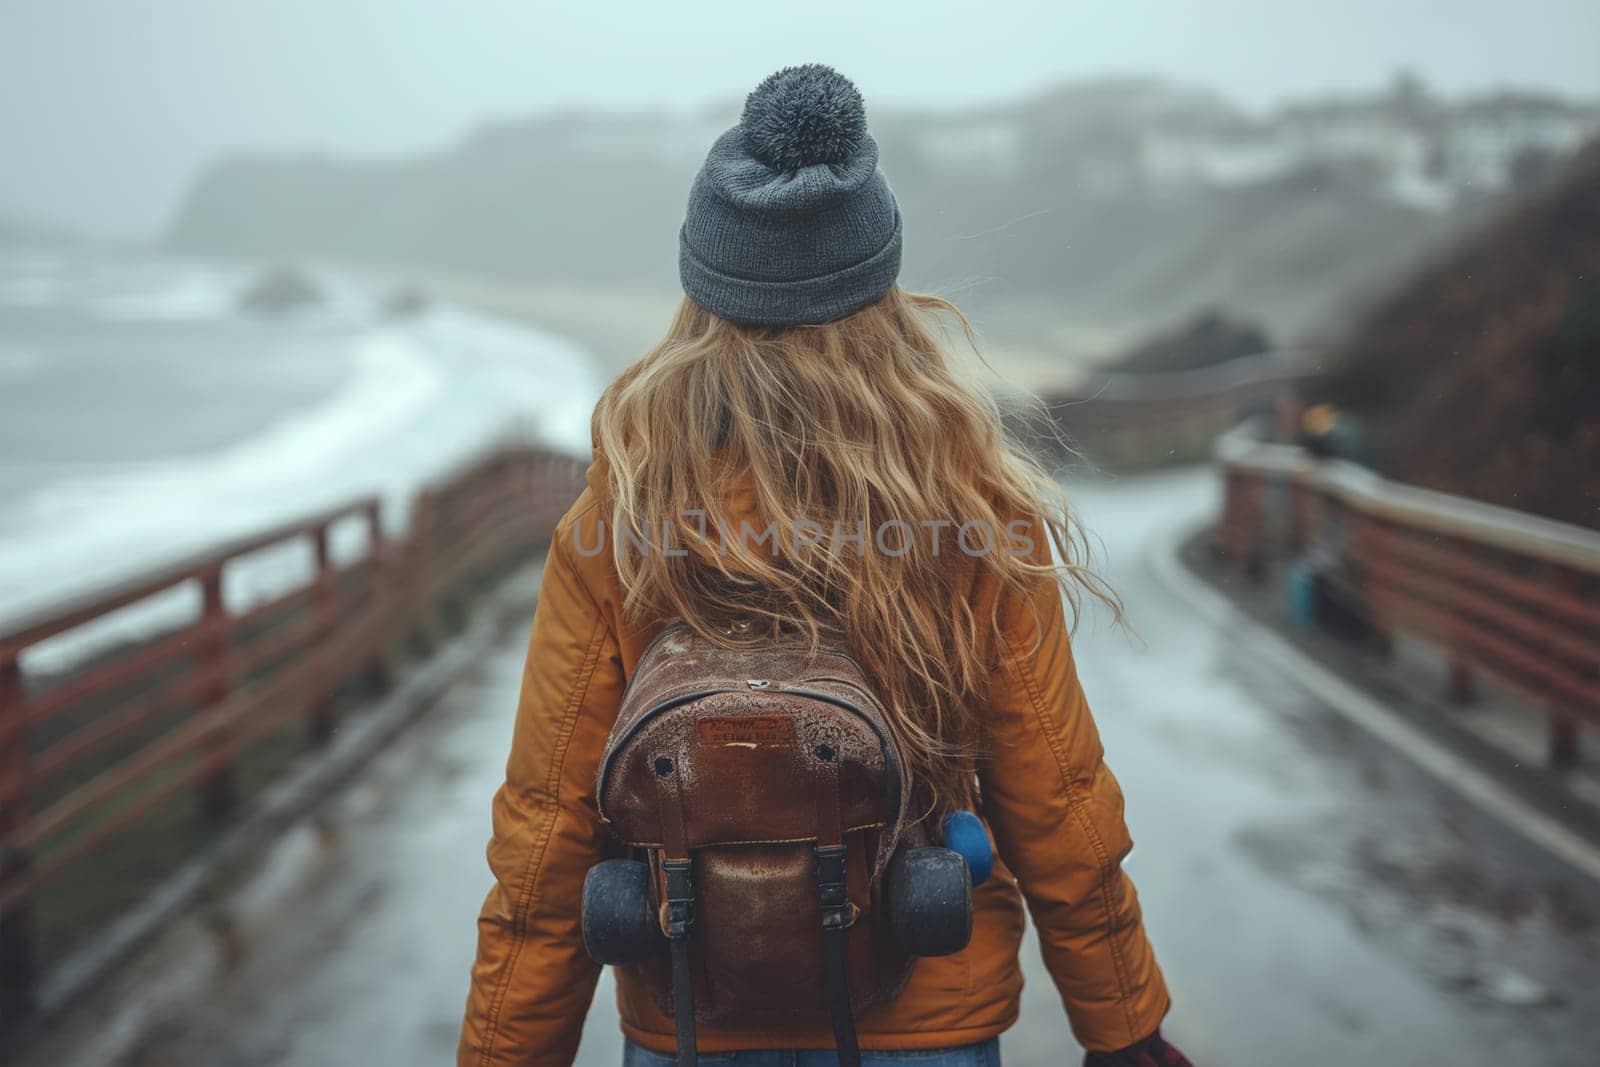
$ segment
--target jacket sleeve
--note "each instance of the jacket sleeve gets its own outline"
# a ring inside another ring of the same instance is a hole
[[[486,853],[495,880],[480,913],[478,947],[457,1058],[459,1067],[571,1064],[600,971],[583,949],[580,918],[582,882],[589,867],[602,858],[604,835],[593,797],[596,769],[622,696],[623,674],[618,644],[609,621],[575,568],[567,538],[558,533],[547,558],[525,666],[506,779],[493,801],[493,834]]]
[[[1124,821],[1121,789],[1104,762],[1101,742],[1075,670],[1061,596],[1053,581],[1040,580],[1030,596],[1016,596],[1002,606],[1001,666],[992,686],[985,758],[979,767],[983,806],[1002,859],[1017,877],[1039,937],[1044,960],[1062,998],[1076,1038],[1087,1051],[1111,1051],[1136,1043],[1156,1030],[1169,1005],[1166,987],[1145,933],[1134,888],[1120,864],[1133,845]]]

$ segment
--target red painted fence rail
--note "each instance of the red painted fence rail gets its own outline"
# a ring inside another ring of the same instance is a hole
[[[1600,532],[1388,481],[1368,470],[1342,460],[1319,460],[1292,446],[1258,443],[1244,430],[1224,436],[1216,451],[1224,482],[1224,510],[1215,535],[1220,552],[1252,574],[1261,574],[1267,561],[1311,552],[1334,563],[1324,573],[1385,645],[1402,632],[1422,639],[1449,656],[1451,695],[1469,699],[1476,675],[1488,676],[1528,700],[1547,717],[1550,761],[1559,768],[1577,761],[1581,729],[1600,730]]]
[[[0,1015],[15,1011],[32,981],[32,906],[89,855],[185,790],[195,790],[208,815],[224,816],[234,805],[236,758],[263,738],[298,719],[317,740],[334,730],[335,694],[352,679],[386,677],[392,652],[476,579],[536,551],[582,487],[583,464],[569,456],[521,445],[498,449],[419,491],[410,503],[403,537],[386,538],[377,498],[361,498],[135,577],[28,619],[0,634],[0,1001]],[[192,620],[85,658],[81,665],[33,676],[28,653],[158,598],[188,593],[199,605]],[[262,553],[301,553],[304,577],[248,606],[229,607],[229,571]]]

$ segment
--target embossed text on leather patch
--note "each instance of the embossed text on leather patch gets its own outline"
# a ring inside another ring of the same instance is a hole
[[[709,717],[699,720],[697,728],[701,743],[717,745],[751,747],[788,744],[793,738],[793,720],[785,716]]]

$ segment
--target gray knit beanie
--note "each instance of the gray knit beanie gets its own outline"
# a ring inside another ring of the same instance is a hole
[[[861,94],[849,80],[825,65],[788,67],[766,78],[747,98],[740,123],[717,139],[693,184],[680,240],[680,277],[686,294],[704,308],[738,323],[780,326],[820,323],[843,317],[882,297],[895,281],[901,260],[902,226],[897,202],[878,166],[878,144],[867,131]]]

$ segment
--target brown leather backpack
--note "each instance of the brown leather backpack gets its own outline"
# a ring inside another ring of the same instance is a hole
[[[802,1030],[832,1024],[843,1064],[859,1062],[853,1014],[896,996],[910,975],[914,958],[962,948],[970,931],[970,884],[963,860],[946,850],[928,848],[921,824],[908,822],[908,785],[903,754],[857,662],[835,644],[811,650],[802,638],[783,638],[757,649],[720,647],[678,623],[666,628],[645,652],[635,671],[601,762],[596,796],[603,820],[632,858],[596,866],[585,886],[584,933],[590,952],[600,961],[637,967],[662,1009],[676,1018],[680,1064],[694,1063],[695,1022],[744,1030]],[[919,945],[903,928],[916,926],[929,898],[900,896],[898,928],[893,922],[895,886],[927,881],[895,876],[910,855],[946,865],[943,896],[962,895],[966,927],[957,944]]]

